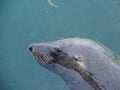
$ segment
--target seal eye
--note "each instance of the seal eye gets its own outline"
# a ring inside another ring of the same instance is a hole
[[[62,52],[60,49],[56,48],[55,47],[55,51],[58,52]]]
[[[53,52],[50,52],[50,56],[54,57],[52,58],[57,58],[60,54],[62,51],[60,49],[56,48],[55,48]]]
[[[57,48],[54,48],[54,51],[50,52],[49,55],[53,58],[57,60],[59,59],[59,60],[64,58],[68,55],[61,50]]]

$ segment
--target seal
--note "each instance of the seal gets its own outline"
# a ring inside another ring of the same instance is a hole
[[[44,43],[39,43],[31,44],[29,47],[29,48],[33,55],[39,63],[39,64],[48,69],[56,73],[63,78],[67,85],[69,86],[70,90],[120,90],[120,64],[116,61],[120,61],[120,60],[119,56],[112,52],[112,51],[101,44],[97,42],[88,39],[80,38],[67,38],[69,39],[65,39],[52,42]]]

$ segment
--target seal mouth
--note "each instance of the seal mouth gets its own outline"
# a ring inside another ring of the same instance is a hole
[[[52,59],[53,59],[50,55],[41,51],[42,52],[38,52],[34,50],[32,46],[30,46],[29,49],[37,61],[43,64],[51,64],[52,63]]]
[[[48,64],[50,62],[48,61],[46,56],[41,54],[38,52],[32,52],[35,58],[36,59],[42,63],[44,64]]]

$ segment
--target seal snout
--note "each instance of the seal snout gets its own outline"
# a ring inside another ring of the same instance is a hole
[[[32,49],[34,48],[30,47],[29,46],[29,49],[32,53]]]
[[[28,48],[29,48],[29,49],[32,53],[35,52],[43,53],[47,54],[56,50],[56,48],[50,45],[44,44],[30,44]]]
[[[29,49],[32,53],[33,48],[32,45],[29,45]]]

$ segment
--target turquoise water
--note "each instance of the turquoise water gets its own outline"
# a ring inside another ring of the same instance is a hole
[[[57,75],[47,70],[39,65],[35,60],[28,49],[28,45],[31,43],[38,42],[45,42],[57,40],[62,38],[75,37],[81,37],[88,38],[99,41],[105,45],[113,51],[120,55],[120,1],[118,0],[53,0],[54,3],[60,7],[57,8],[53,7],[48,4],[47,0],[0,0],[0,56],[0,90],[69,90],[69,89],[62,79]]]

